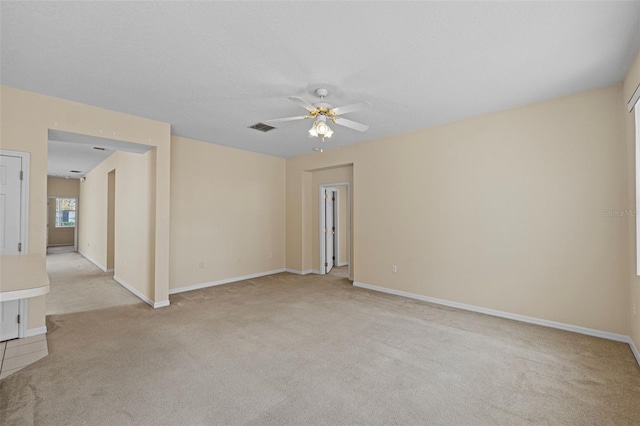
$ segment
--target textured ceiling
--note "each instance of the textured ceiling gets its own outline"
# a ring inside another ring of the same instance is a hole
[[[174,134],[204,141],[285,157],[308,153],[321,141],[307,136],[310,121],[282,123],[268,134],[247,127],[269,119],[304,114],[304,110],[284,97],[294,95],[313,101],[313,90],[320,86],[329,88],[328,102],[336,106],[367,100],[373,105],[369,110],[352,113],[345,117],[371,125],[365,134],[334,125],[335,135],[323,145],[329,148],[400,133],[476,115],[621,82],[640,45],[640,2],[158,2],[1,2],[1,84],[171,123]]]

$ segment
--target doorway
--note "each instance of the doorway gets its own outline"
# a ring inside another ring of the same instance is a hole
[[[351,223],[350,202],[351,198],[349,181],[330,184],[323,184],[319,186],[319,244],[320,264],[319,273],[323,275],[331,272],[336,267],[348,267],[348,277],[352,277],[350,257]]]

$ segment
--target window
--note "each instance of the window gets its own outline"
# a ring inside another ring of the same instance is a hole
[[[76,215],[76,198],[56,198],[56,206],[55,227],[58,228],[71,227],[75,227]]]

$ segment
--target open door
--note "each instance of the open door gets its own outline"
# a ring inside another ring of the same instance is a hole
[[[326,189],[325,192],[325,256],[325,273],[329,273],[335,264],[335,199],[336,191],[331,189]]]

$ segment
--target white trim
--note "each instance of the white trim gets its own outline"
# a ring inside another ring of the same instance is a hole
[[[24,337],[31,337],[40,335],[48,333],[47,332],[47,327],[45,326],[44,326],[32,329],[28,329]]]
[[[25,254],[29,252],[29,214],[30,170],[30,153],[3,149],[0,149],[0,155],[12,156],[21,158],[21,169],[23,173],[23,178],[21,182],[21,218],[20,241],[22,244],[21,254]]]
[[[436,304],[460,309],[489,315],[517,321],[539,325],[606,339],[615,341],[629,343],[629,337],[624,335],[578,326],[552,321],[501,311],[435,298],[415,294],[358,282],[353,282],[354,286],[395,295],[419,300]]]
[[[326,268],[324,265],[326,262],[326,238],[325,234],[326,224],[326,200],[325,202],[326,191],[329,186],[319,184],[318,195],[319,195],[318,202],[319,213],[318,216],[319,220],[318,223],[319,227],[318,229],[319,233],[318,237],[319,245],[319,269],[322,271],[321,274],[326,274]]]
[[[153,301],[149,298],[133,287],[120,278],[114,275],[113,279],[117,282],[136,296],[152,307],[156,308],[155,307],[155,305]],[[158,302],[161,303],[165,303],[163,302]]]
[[[349,264],[349,262],[344,262],[342,263],[338,263],[337,266],[339,267],[348,266]]]
[[[153,307],[154,309],[161,308],[165,307],[170,306],[170,301],[168,300],[161,302],[154,302]]]
[[[27,331],[28,306],[27,299],[19,299],[19,313],[20,317],[19,332],[18,338],[22,338],[26,337]]]
[[[628,112],[631,112],[634,107],[636,104],[640,99],[640,85],[638,85],[638,86],[632,95],[629,101],[627,106],[628,108]]]
[[[321,271],[312,269],[305,270],[303,271],[287,268],[283,271],[286,272],[292,273],[294,274],[301,275],[316,274],[320,275],[322,274]]]
[[[77,252],[104,272],[106,273],[108,272],[112,272],[112,270],[107,270],[106,268],[89,256],[79,251]]]
[[[335,230],[334,235],[334,263],[333,267],[338,266],[338,262],[340,258],[340,239],[342,231],[340,220],[340,188],[333,188],[334,198],[334,226]]]
[[[215,286],[226,284],[239,281],[271,275],[279,273],[292,271],[294,270],[288,270],[284,268],[268,271],[258,273],[235,277],[214,281],[176,288],[168,290],[170,295],[194,290]]]
[[[75,198],[76,202],[75,218],[74,231],[74,251],[78,252],[78,236],[79,216],[80,206],[79,197],[79,193],[78,191],[78,196],[72,198]],[[79,192],[79,188],[78,186],[78,190]]]
[[[299,275],[306,275],[312,272],[312,270],[308,270],[302,271],[294,269],[289,268],[285,268],[285,272],[286,272]]]

